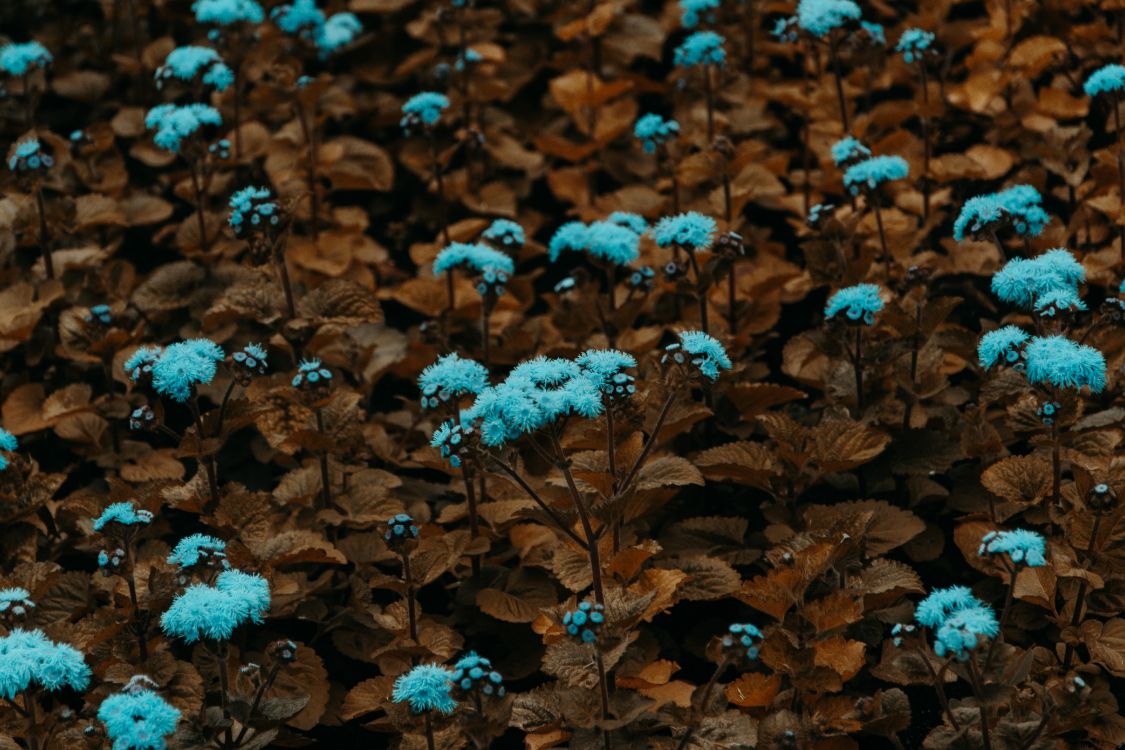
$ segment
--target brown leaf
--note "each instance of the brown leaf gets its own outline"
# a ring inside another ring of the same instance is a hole
[[[1048,459],[1040,455],[1010,456],[989,466],[981,475],[981,482],[986,489],[1002,499],[1021,504],[1033,504],[1047,496],[1052,490],[1053,482],[1051,465]]]
[[[814,665],[826,667],[835,671],[846,682],[856,675],[864,665],[865,644],[859,641],[849,640],[838,636],[826,640],[818,641],[814,648]]]
[[[775,674],[766,675],[758,672],[747,672],[726,686],[724,692],[728,701],[742,708],[765,708],[770,706],[780,690],[781,684],[780,676]]]

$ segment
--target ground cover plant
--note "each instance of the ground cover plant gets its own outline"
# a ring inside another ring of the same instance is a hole
[[[5,150],[0,192],[0,750],[256,750],[303,747],[592,749],[1113,748],[1125,744],[1125,510],[1123,363],[1125,359],[1125,5],[1091,1],[605,0],[574,4],[518,0],[53,0],[0,6],[0,122]]]

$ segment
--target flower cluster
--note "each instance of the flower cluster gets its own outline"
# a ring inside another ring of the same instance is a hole
[[[806,223],[811,227],[815,227],[831,215],[835,208],[833,204],[826,203],[814,204],[810,209],[806,218]]]
[[[550,259],[555,262],[564,251],[584,252],[601,261],[618,266],[625,266],[636,260],[639,256],[640,235],[631,228],[615,222],[607,220],[594,222],[588,225],[578,222],[569,222],[558,229],[549,242],[548,249]]]
[[[478,362],[460,357],[456,352],[443,356],[423,370],[418,379],[419,388],[422,394],[421,407],[431,409],[448,404],[454,406],[466,395],[477,395],[488,386],[489,380],[488,370]]]
[[[122,526],[137,526],[150,524],[153,519],[153,514],[146,510],[137,508],[133,502],[118,502],[108,505],[97,518],[93,520],[93,527],[95,531],[101,532],[110,524],[118,524]]]
[[[1022,350],[1025,343],[1030,339],[1030,335],[1017,326],[1008,325],[985,334],[981,339],[978,345],[978,360],[981,367],[987,370],[999,364],[1015,367],[1023,370],[1022,357]]]
[[[682,67],[691,67],[705,65],[723,66],[726,58],[726,52],[723,46],[725,39],[720,35],[711,31],[702,31],[691,34],[674,50],[674,65]]]
[[[173,79],[188,83],[198,80],[220,92],[225,90],[234,83],[234,74],[213,48],[189,45],[176,48],[166,57],[164,64],[157,68],[154,76],[158,88],[162,87],[164,82]]]
[[[1000,300],[1028,310],[1034,309],[1051,314],[1059,305],[1066,309],[1076,304],[1085,310],[1085,306],[1078,298],[1078,285],[1085,281],[1086,274],[1083,266],[1069,251],[1060,248],[1051,250],[1032,259],[1015,258],[1008,262],[992,277],[991,290]]]
[[[433,264],[433,272],[435,276],[460,268],[480,273],[490,268],[508,274],[514,273],[514,261],[505,253],[480,243],[466,243],[454,242],[439,251]]]
[[[248,386],[254,375],[264,375],[268,369],[268,353],[260,344],[251,343],[246,345],[240,350],[230,355],[229,365],[234,378],[238,384],[244,387]]]
[[[400,121],[400,125],[406,134],[420,127],[428,128],[437,123],[443,113],[449,106],[449,98],[442,94],[428,91],[419,93],[411,97],[402,107],[403,116]]]
[[[0,618],[23,618],[36,607],[28,591],[21,587],[0,588]]]
[[[15,43],[4,45],[0,50],[0,70],[11,76],[18,77],[26,75],[33,70],[47,67],[53,62],[53,57],[41,43],[34,41],[23,43]]]
[[[103,304],[98,304],[89,308],[84,318],[86,323],[95,326],[109,326],[113,321],[112,310],[109,305]]]
[[[971,651],[999,633],[999,625],[992,610],[973,595],[965,586],[956,586],[934,591],[920,602],[915,612],[915,619],[919,624],[932,630],[936,635],[934,650],[938,656],[944,656],[948,653],[963,661],[968,659]]]
[[[162,349],[151,365],[152,385],[156,392],[178,402],[186,402],[192,395],[196,386],[210,384],[217,373],[217,364],[225,360],[226,354],[219,345],[209,339],[197,338],[174,343]],[[126,370],[135,369],[130,367],[127,361]]]
[[[724,650],[737,658],[753,661],[757,659],[759,654],[759,649],[763,636],[761,632],[755,625],[747,623],[732,623],[728,628],[728,632],[721,637],[721,644]]]
[[[613,401],[625,400],[636,392],[635,377],[625,372],[626,368],[635,368],[638,364],[633,356],[617,350],[588,350],[577,357],[575,361],[583,371],[586,377],[595,382],[606,398]]]
[[[643,266],[632,272],[626,280],[626,282],[631,289],[641,292],[647,292],[652,290],[655,280],[655,272],[650,266]]]
[[[270,607],[270,592],[268,582],[260,576],[232,569],[219,573],[213,586],[202,584],[194,584],[183,591],[161,617],[161,625],[167,635],[192,643],[203,639],[228,640],[237,627],[247,622],[262,623]]]
[[[184,140],[192,138],[205,126],[219,127],[222,123],[222,118],[218,110],[208,104],[192,103],[183,105],[171,104],[164,104],[153,107],[145,116],[145,127],[150,130],[155,130],[154,141],[159,148],[179,154]]]
[[[38,138],[31,137],[18,142],[12,147],[8,157],[8,168],[15,173],[25,175],[35,173],[42,173],[53,166],[54,160],[50,155],[44,152]]]
[[[1036,189],[1029,185],[1017,185],[999,192],[976,196],[965,202],[954,224],[953,238],[960,242],[967,236],[975,236],[987,231],[992,231],[1003,225],[1010,225],[1019,236],[1037,237],[1051,220],[1042,207],[1042,197]]]
[[[640,117],[636,122],[634,128],[634,137],[641,142],[643,151],[650,154],[655,153],[658,147],[678,137],[681,128],[675,119],[665,119],[658,114],[649,113]]]
[[[800,0],[797,7],[797,23],[801,29],[816,37],[825,37],[833,31],[852,21],[858,21],[862,14],[858,5],[850,0]]]
[[[848,167],[844,175],[844,184],[851,194],[857,195],[863,190],[873,190],[885,183],[894,180],[905,179],[909,174],[909,166],[905,159],[898,156],[878,155],[855,163]]]
[[[419,714],[435,711],[442,714],[451,714],[458,705],[451,693],[454,672],[445,667],[435,664],[423,664],[414,667],[396,679],[391,698],[395,703],[406,703],[414,713]]]
[[[230,566],[225,553],[226,545],[224,541],[212,536],[196,533],[183,538],[178,542],[167,558],[167,562],[178,567],[183,570],[199,565],[216,566],[226,569]]]
[[[871,150],[857,139],[851,136],[847,136],[833,143],[831,150],[831,156],[835,165],[840,168],[865,159],[871,156]]]
[[[42,631],[14,628],[6,636],[0,637],[0,696],[10,701],[33,685],[52,692],[68,687],[78,691],[84,690],[90,682],[91,672],[81,653],[70,645],[57,643],[48,639]]]
[[[594,643],[597,639],[598,633],[605,621],[604,605],[584,601],[574,610],[564,613],[561,621],[568,635],[577,639],[583,643]]]
[[[799,31],[798,20],[796,16],[787,16],[776,19],[770,33],[778,41],[784,43],[791,43],[797,40]]]
[[[471,693],[477,690],[484,695],[502,698],[506,692],[503,684],[503,677],[499,672],[493,669],[491,661],[471,650],[455,663],[451,677],[454,688],[464,693]]]
[[[111,695],[102,702],[97,713],[98,719],[105,725],[107,735],[112,743],[112,750],[166,750],[166,737],[174,733],[181,714],[179,710],[172,706],[153,690],[155,684],[145,676],[135,676],[124,687],[122,692]]]
[[[506,248],[520,248],[525,244],[526,238],[523,226],[513,221],[505,219],[497,219],[481,234],[482,238],[496,244],[502,245]]]
[[[405,541],[418,538],[419,530],[411,516],[404,513],[399,513],[387,520],[384,535],[384,540],[389,544],[400,544]]]
[[[229,200],[230,213],[228,222],[238,237],[250,232],[279,228],[281,219],[281,208],[268,188],[249,186],[234,193]]]
[[[464,422],[469,413],[463,411],[461,423],[450,419],[444,422],[432,433],[430,446],[438,450],[442,458],[447,459],[454,468],[460,468],[469,454],[470,446],[469,439],[475,434],[472,425]]]
[[[712,24],[715,19],[715,12],[720,6],[720,0],[680,0],[681,18],[681,23],[684,28],[691,29],[697,27],[702,19]]]
[[[630,230],[639,236],[644,234],[649,228],[647,220],[642,216],[635,213],[620,211],[614,211],[607,217],[606,221]]]
[[[133,382],[138,383],[151,377],[153,367],[163,351],[161,347],[155,346],[142,346],[135,350],[126,360],[123,365],[123,369]]]
[[[18,448],[18,439],[10,432],[0,426],[0,471],[6,470],[10,464],[10,459],[4,454],[15,452]]]
[[[197,0],[191,5],[197,23],[204,24],[214,24],[218,26],[228,26],[238,23],[258,24],[264,21],[265,15],[260,3],[256,0]]]
[[[315,0],[295,0],[290,4],[283,4],[276,7],[271,11],[271,18],[280,30],[286,33],[296,35],[313,43],[317,48],[321,58],[325,58],[351,43],[362,30],[362,24],[353,13],[338,13],[328,18],[316,5]]]
[[[1088,77],[1083,87],[1084,92],[1087,96],[1094,97],[1100,94],[1113,92],[1118,97],[1125,89],[1125,66],[1118,64],[1108,64],[1098,69]]]
[[[697,212],[691,211],[660,219],[652,230],[652,235],[658,246],[665,248],[674,246],[693,251],[699,251],[709,249],[717,229],[715,219]]]
[[[983,536],[978,552],[978,556],[1006,554],[1016,566],[1039,567],[1046,565],[1046,543],[1043,536],[1033,531],[1021,529],[1010,531],[990,531]]]
[[[865,21],[860,21],[860,27],[866,34],[871,43],[880,46],[886,46],[885,28],[881,24]]]
[[[934,33],[916,28],[909,28],[903,31],[895,50],[902,54],[905,62],[912,63],[916,60],[921,61],[926,51],[930,49],[935,37]]]
[[[1103,354],[1090,346],[1079,344],[1063,336],[1033,337],[1025,346],[1026,376],[1029,383],[1063,389],[1088,387],[1094,394],[1104,390],[1106,383],[1106,362]]]
[[[662,364],[684,367],[690,364],[694,372],[709,380],[717,380],[721,370],[731,370],[732,363],[725,349],[719,341],[702,331],[687,331],[677,334],[678,341],[667,346],[661,360]]]
[[[851,286],[837,291],[829,299],[825,308],[825,316],[829,319],[834,319],[842,311],[850,322],[861,323],[869,326],[873,324],[877,313],[883,309],[884,303],[881,297],[881,290],[878,285],[865,283]]]
[[[322,365],[321,360],[314,358],[298,362],[298,371],[291,380],[292,387],[309,391],[315,394],[322,394],[330,387],[333,376],[331,371]]]

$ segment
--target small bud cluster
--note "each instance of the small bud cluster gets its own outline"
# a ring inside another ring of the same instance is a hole
[[[590,602],[581,602],[576,610],[567,612],[563,615],[562,623],[568,634],[584,643],[592,643],[597,640],[598,632],[605,621],[604,606],[600,604],[594,604]]]

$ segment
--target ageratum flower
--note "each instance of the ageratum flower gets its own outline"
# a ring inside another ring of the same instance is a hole
[[[811,227],[815,227],[831,214],[835,207],[833,204],[823,203],[814,205],[810,208],[805,222]]]
[[[797,9],[797,23],[800,28],[816,37],[823,37],[851,21],[858,21],[862,14],[858,5],[850,0],[800,0]]]
[[[155,81],[159,89],[166,80],[176,79],[189,84],[198,79],[220,92],[225,90],[234,83],[234,74],[213,48],[187,45],[174,49],[166,58],[164,63],[155,72]]]
[[[35,603],[31,600],[29,591],[21,587],[0,588],[0,616],[24,617],[31,610],[35,608]]]
[[[566,630],[567,634],[579,640],[583,643],[592,643],[597,640],[598,632],[605,621],[604,609],[603,605],[584,601],[579,604],[577,609],[563,613],[562,624]]]
[[[9,75],[17,77],[23,76],[35,69],[48,67],[52,63],[53,58],[43,45],[36,41],[4,45],[0,50],[0,69]]]
[[[155,130],[154,143],[160,148],[175,153],[180,152],[183,141],[196,135],[200,129],[206,126],[218,127],[223,123],[220,113],[213,106],[197,103],[183,105],[169,104],[159,105],[148,111],[145,120],[146,129]]]
[[[154,389],[160,394],[182,403],[188,401],[196,386],[210,384],[217,373],[217,364],[225,359],[225,353],[219,345],[209,339],[203,338],[195,338],[173,344],[165,348],[152,367],[152,380]]]
[[[587,242],[586,251],[590,256],[617,266],[629,265],[639,257],[639,235],[631,229],[609,221],[597,221],[588,226],[586,234]]]
[[[860,26],[873,44],[884,46],[886,45],[885,29],[881,24],[864,21],[860,21]]]
[[[399,513],[387,520],[384,536],[384,540],[388,543],[400,543],[409,539],[416,539],[419,535],[419,528],[414,524],[414,520],[410,515],[403,513]]]
[[[584,373],[608,399],[624,399],[636,392],[635,377],[623,371],[637,366],[634,356],[614,349],[598,350],[591,349],[584,352],[575,360]]]
[[[471,651],[462,657],[454,664],[454,668],[451,678],[454,687],[462,692],[467,693],[478,691],[487,696],[504,697],[506,691],[503,685],[503,677],[499,672],[493,669],[491,661],[487,658],[480,656],[475,652]]]
[[[8,161],[8,166],[11,171],[20,174],[24,174],[48,169],[53,166],[53,158],[48,154],[44,152],[38,139],[33,137],[20,141],[15,144],[9,154]]]
[[[526,238],[523,226],[513,221],[505,219],[496,219],[482,234],[482,238],[509,248],[520,248],[525,244]]]
[[[798,20],[796,16],[789,16],[776,19],[770,33],[777,41],[784,43],[790,43],[796,41],[798,34]]]
[[[874,284],[858,284],[837,291],[829,299],[825,308],[825,316],[830,319],[843,312],[850,321],[857,322],[862,321],[866,326],[874,323],[876,313],[882,310],[884,304],[880,294],[881,290],[879,286]]]
[[[189,568],[201,563],[209,563],[213,560],[221,560],[221,564],[225,567],[230,564],[226,561],[225,549],[226,545],[224,541],[212,536],[196,533],[183,538],[179,541],[167,558],[169,564],[178,566],[181,570]]]
[[[103,304],[99,304],[89,308],[83,320],[89,324],[108,326],[113,322],[112,309],[109,305]]]
[[[902,34],[895,50],[902,54],[905,62],[912,63],[916,60],[921,61],[926,50],[930,49],[935,37],[933,33],[916,28],[908,28]]]
[[[318,387],[327,384],[333,377],[331,371],[323,366],[319,359],[314,358],[300,361],[298,365],[298,371],[290,382],[294,388],[309,387]]]
[[[641,142],[644,152],[651,154],[656,152],[657,147],[678,137],[681,128],[675,119],[665,119],[658,114],[649,113],[640,117],[636,122],[634,128],[634,137]]]
[[[306,38],[312,39],[325,22],[324,13],[316,5],[315,0],[295,0],[291,3],[279,5],[271,11],[271,18],[281,31],[290,34],[300,35]]]
[[[605,219],[610,223],[629,229],[639,236],[644,234],[649,228],[648,223],[643,217],[635,213],[620,211],[614,211]]]
[[[1054,288],[1037,297],[1034,307],[1036,313],[1042,317],[1049,318],[1056,317],[1059,313],[1081,311],[1087,311],[1087,306],[1080,298],[1076,290],[1071,288]]]
[[[1030,339],[1030,335],[1022,329],[1012,325],[1008,325],[985,334],[981,339],[978,345],[978,361],[983,369],[990,369],[998,364],[1002,364],[1022,368],[1020,361],[1024,344]]]
[[[422,407],[431,409],[452,402],[456,403],[465,396],[478,394],[489,385],[489,374],[487,368],[474,360],[462,358],[456,352],[443,356],[423,370],[418,379],[418,384],[422,394]]]
[[[978,552],[978,556],[1007,554],[1016,566],[1040,567],[1046,565],[1046,544],[1043,536],[1033,531],[1022,529],[1010,531],[990,531],[983,536]]]
[[[986,606],[981,606],[957,611],[946,618],[937,631],[934,651],[937,656],[943,657],[948,653],[954,656],[960,661],[966,661],[970,656],[973,649],[999,635],[999,624],[992,609]]]
[[[710,65],[723,66],[726,56],[723,46],[725,40],[721,35],[710,31],[702,31],[693,33],[683,41],[674,53],[674,65],[681,67],[691,67],[703,65]]]
[[[1086,95],[1092,97],[1105,93],[1113,93],[1118,97],[1125,88],[1125,66],[1118,64],[1108,64],[1097,70],[1088,77],[1083,88]]]
[[[139,382],[143,376],[151,375],[152,368],[163,350],[157,346],[142,346],[135,350],[123,364],[123,368],[133,382]]]
[[[680,0],[681,18],[681,23],[684,28],[691,29],[697,27],[703,18],[711,24],[715,21],[715,12],[720,6],[720,0]]]
[[[915,611],[915,619],[920,625],[932,629],[937,629],[951,615],[962,610],[983,607],[983,602],[976,598],[966,586],[954,586],[935,590],[919,603]]]
[[[220,26],[228,26],[242,22],[253,24],[264,22],[264,12],[258,0],[195,0],[192,7],[197,23],[204,24],[210,23]]]
[[[398,677],[395,682],[392,693],[392,700],[397,703],[407,703],[412,711],[418,714],[434,711],[448,715],[456,709],[457,703],[451,694],[453,672],[447,668],[436,664],[423,664],[414,667],[408,672]]]
[[[463,463],[463,459],[468,456],[469,448],[468,440],[475,433],[471,423],[473,419],[469,410],[462,410],[461,415],[461,421],[448,420],[442,423],[431,435],[430,445],[440,453],[441,457],[447,459],[454,468],[460,468]],[[500,438],[500,442],[506,439],[506,435]]]
[[[181,593],[162,616],[161,623],[164,632],[170,636],[180,638],[189,644],[203,639],[228,640],[236,628],[250,621],[261,623],[269,609],[270,599],[268,583],[259,576],[235,570],[227,570],[219,574],[213,586],[194,584]]]
[[[433,272],[435,276],[460,268],[477,272],[481,272],[489,268],[496,269],[508,274],[514,273],[514,263],[510,256],[501,251],[480,243],[464,243],[454,242],[442,249],[437,255],[433,264]]]
[[[1079,389],[1085,386],[1095,393],[1102,392],[1106,383],[1106,363],[1103,354],[1092,347],[1076,343],[1062,336],[1034,337],[1025,347],[1026,375],[1028,382],[1038,385],[1045,385],[1057,388],[1072,388]]]
[[[966,201],[954,224],[954,239],[961,241],[967,236],[977,235],[987,229],[995,229],[1002,223],[1010,225],[1020,236],[1037,237],[1051,220],[1042,207],[1042,197],[1036,189],[1029,185],[1017,185],[999,192],[977,196]]]
[[[146,510],[138,509],[133,502],[118,502],[107,506],[93,522],[93,530],[100,532],[110,523],[115,523],[123,526],[144,525],[150,524],[153,519],[153,514]]]
[[[665,248],[675,245],[682,248],[693,251],[705,250],[710,247],[718,227],[714,219],[694,211],[673,215],[659,220],[652,230],[652,234],[658,246]]]
[[[70,645],[52,642],[41,630],[28,631],[15,627],[5,636],[0,638],[0,696],[10,701],[33,685],[52,692],[68,687],[78,691],[84,690],[90,682],[91,671],[84,661],[82,654]]]
[[[904,179],[909,175],[909,166],[904,158],[897,156],[880,155],[868,158],[852,165],[844,173],[844,185],[853,195],[857,195],[863,190],[873,190],[885,183],[893,180]]]
[[[314,40],[321,58],[325,58],[351,44],[364,28],[357,16],[349,12],[341,12],[333,15],[327,19],[317,32]]]
[[[267,228],[277,228],[280,224],[280,207],[268,188],[249,186],[234,193],[229,200],[230,213],[228,222],[237,235],[242,236],[244,233]]]
[[[97,717],[105,725],[107,735],[112,743],[112,750],[167,750],[166,738],[174,733],[181,715],[179,710],[172,706],[159,695],[146,687],[147,678],[134,677],[122,692],[107,697],[100,705]]]
[[[733,652],[736,656],[753,661],[759,657],[759,647],[763,638],[763,634],[755,625],[747,623],[733,623],[728,628],[728,633],[722,637],[721,642],[724,650]]]
[[[831,150],[831,156],[836,166],[841,167],[847,164],[865,159],[871,156],[871,150],[857,139],[851,136],[847,136],[833,143]]]
[[[0,427],[0,451],[7,452],[15,452],[18,447],[18,441],[15,436],[4,428]],[[4,471],[10,465],[10,461],[4,453],[0,453],[0,471]]]
[[[666,347],[661,362],[682,365],[690,364],[704,377],[713,381],[717,379],[721,370],[731,369],[732,363],[725,349],[717,339],[701,331],[685,331],[677,334],[679,341]]]
[[[449,99],[445,95],[435,92],[422,92],[411,97],[402,107],[403,116],[400,121],[400,125],[408,135],[411,130],[420,126],[429,127],[437,123],[443,113],[449,106]]]
[[[1063,249],[1054,249],[1032,259],[1015,258],[1008,262],[992,278],[991,287],[994,294],[1002,301],[1027,309],[1035,307],[1039,298],[1057,290],[1068,290],[1077,298],[1077,286],[1085,280],[1085,269],[1070,252]]]

